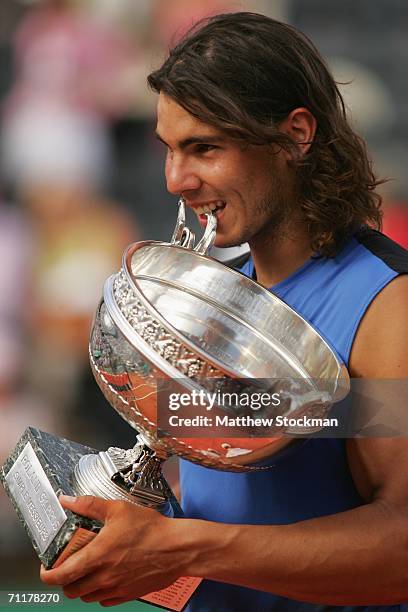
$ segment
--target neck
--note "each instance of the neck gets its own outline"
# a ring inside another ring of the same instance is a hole
[[[288,227],[279,229],[278,231],[255,236],[249,243],[256,273],[257,281],[263,286],[268,288],[282,281],[298,269],[312,254],[307,233],[300,224],[295,224]]]

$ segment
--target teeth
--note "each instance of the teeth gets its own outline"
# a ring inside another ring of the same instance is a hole
[[[210,214],[221,208],[225,208],[225,202],[223,201],[218,201],[216,202],[211,202],[210,204],[195,208],[198,215],[206,214]]]

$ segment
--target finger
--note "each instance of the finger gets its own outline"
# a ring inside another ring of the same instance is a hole
[[[127,601],[123,598],[120,598],[114,593],[112,589],[106,589],[102,589],[96,590],[85,595],[80,596],[81,600],[86,603],[101,602],[107,600],[116,600]]]
[[[41,580],[46,584],[52,586],[56,585],[63,586],[70,584],[75,581],[86,575],[89,571],[85,564],[78,562],[71,557],[62,564],[62,565],[55,569],[45,570],[41,570]]]
[[[113,589],[106,578],[99,572],[95,572],[67,585],[63,589],[64,595],[69,598],[85,597],[91,594],[103,591],[104,594],[114,596],[115,594]],[[98,599],[94,601],[100,601]]]
[[[105,522],[108,513],[112,503],[113,502],[92,496],[82,496],[76,497],[63,495],[59,495],[59,501],[63,507],[83,516]]]
[[[96,569],[100,568],[103,562],[103,558],[98,539],[98,535],[90,543],[64,560],[62,564],[55,568],[47,570],[42,566],[40,573],[41,580],[48,585],[59,585],[64,586],[73,583],[87,575],[93,573]]]
[[[118,598],[116,599],[110,599],[104,600],[99,602],[101,606],[105,607],[109,607],[122,604],[127,602],[129,601],[128,599]]]

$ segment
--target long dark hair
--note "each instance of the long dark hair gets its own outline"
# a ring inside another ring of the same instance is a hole
[[[381,224],[381,196],[374,191],[379,182],[375,179],[364,141],[351,129],[347,119],[344,102],[337,86],[324,60],[308,38],[293,27],[259,14],[242,12],[217,16],[200,21],[178,45],[173,48],[163,66],[149,75],[148,82],[153,91],[164,93],[201,121],[216,127],[232,137],[257,145],[278,144],[293,153],[301,192],[300,206],[309,232],[311,248],[325,256],[334,256],[342,243],[357,227],[366,224],[379,228]],[[313,143],[307,154],[301,157],[296,143],[288,136],[278,131],[277,126],[291,111],[299,107],[306,107],[316,118],[318,127]]]

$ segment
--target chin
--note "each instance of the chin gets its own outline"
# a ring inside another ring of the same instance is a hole
[[[236,236],[229,234],[224,235],[221,233],[219,234],[217,233],[215,241],[214,246],[218,248],[224,248],[237,247],[247,242],[247,238],[243,236]]]
[[[217,236],[215,242],[214,241],[214,246],[218,248],[228,248],[238,246],[242,243],[239,241],[222,237]]]

